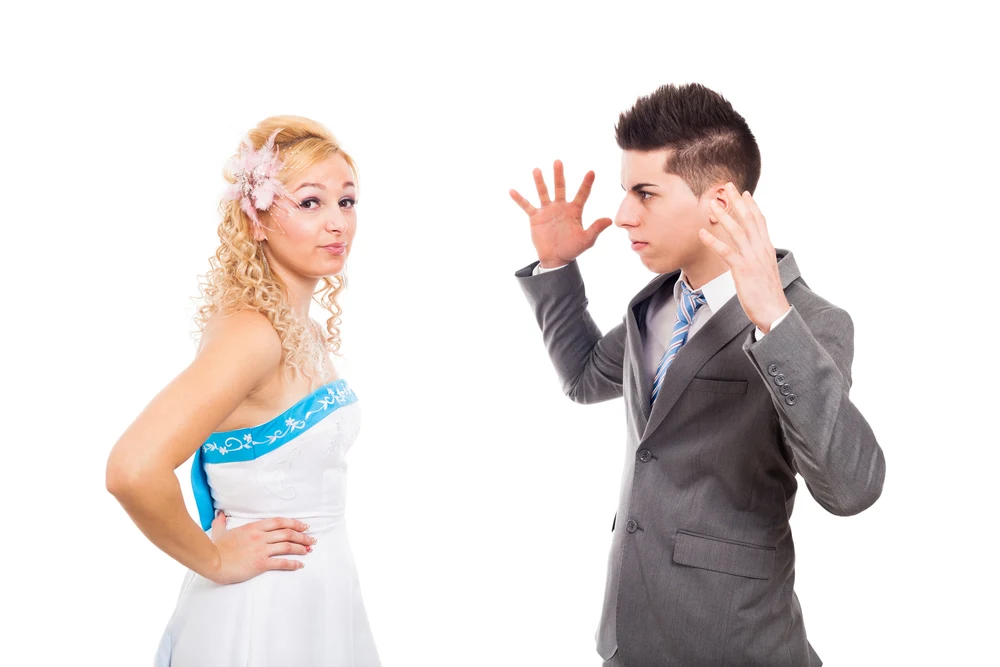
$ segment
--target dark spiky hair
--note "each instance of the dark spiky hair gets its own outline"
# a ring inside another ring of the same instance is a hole
[[[650,95],[639,98],[631,109],[621,114],[615,129],[617,144],[622,150],[649,151],[672,149],[664,170],[682,178],[696,196],[700,196],[714,183],[731,181],[742,191],[754,192],[760,175],[761,161],[759,149],[747,123],[721,95],[700,84],[671,85],[663,85]]]

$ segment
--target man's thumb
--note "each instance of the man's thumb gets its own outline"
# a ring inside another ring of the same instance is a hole
[[[613,220],[609,218],[601,218],[592,223],[588,230],[590,237],[592,243],[596,242],[598,236],[609,227],[613,224]]]

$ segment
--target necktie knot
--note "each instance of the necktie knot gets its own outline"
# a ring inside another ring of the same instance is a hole
[[[692,290],[684,281],[680,281],[681,289],[682,290],[680,302],[678,305],[678,319],[689,325],[691,324],[696,313],[701,307],[707,304],[706,298],[701,290]]]

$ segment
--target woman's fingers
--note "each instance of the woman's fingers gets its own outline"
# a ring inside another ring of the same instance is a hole
[[[266,552],[269,557],[284,555],[305,555],[312,551],[312,547],[292,542],[278,542],[280,543],[270,544]]]
[[[302,532],[289,529],[281,529],[273,531],[266,532],[266,542],[272,544],[282,542],[292,542],[308,546],[316,543],[317,539]]]
[[[304,567],[304,563],[298,560],[277,558],[266,558],[264,566],[265,570],[296,570]]]
[[[265,531],[271,531],[281,529],[290,529],[298,531],[305,531],[309,529],[309,525],[297,520],[279,517],[264,519],[253,522],[246,525]]]

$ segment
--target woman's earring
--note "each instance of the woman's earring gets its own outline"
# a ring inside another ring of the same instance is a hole
[[[261,244],[258,244],[258,249],[259,249],[265,272],[265,274],[269,279],[271,275],[268,262],[266,258],[266,255]]]

